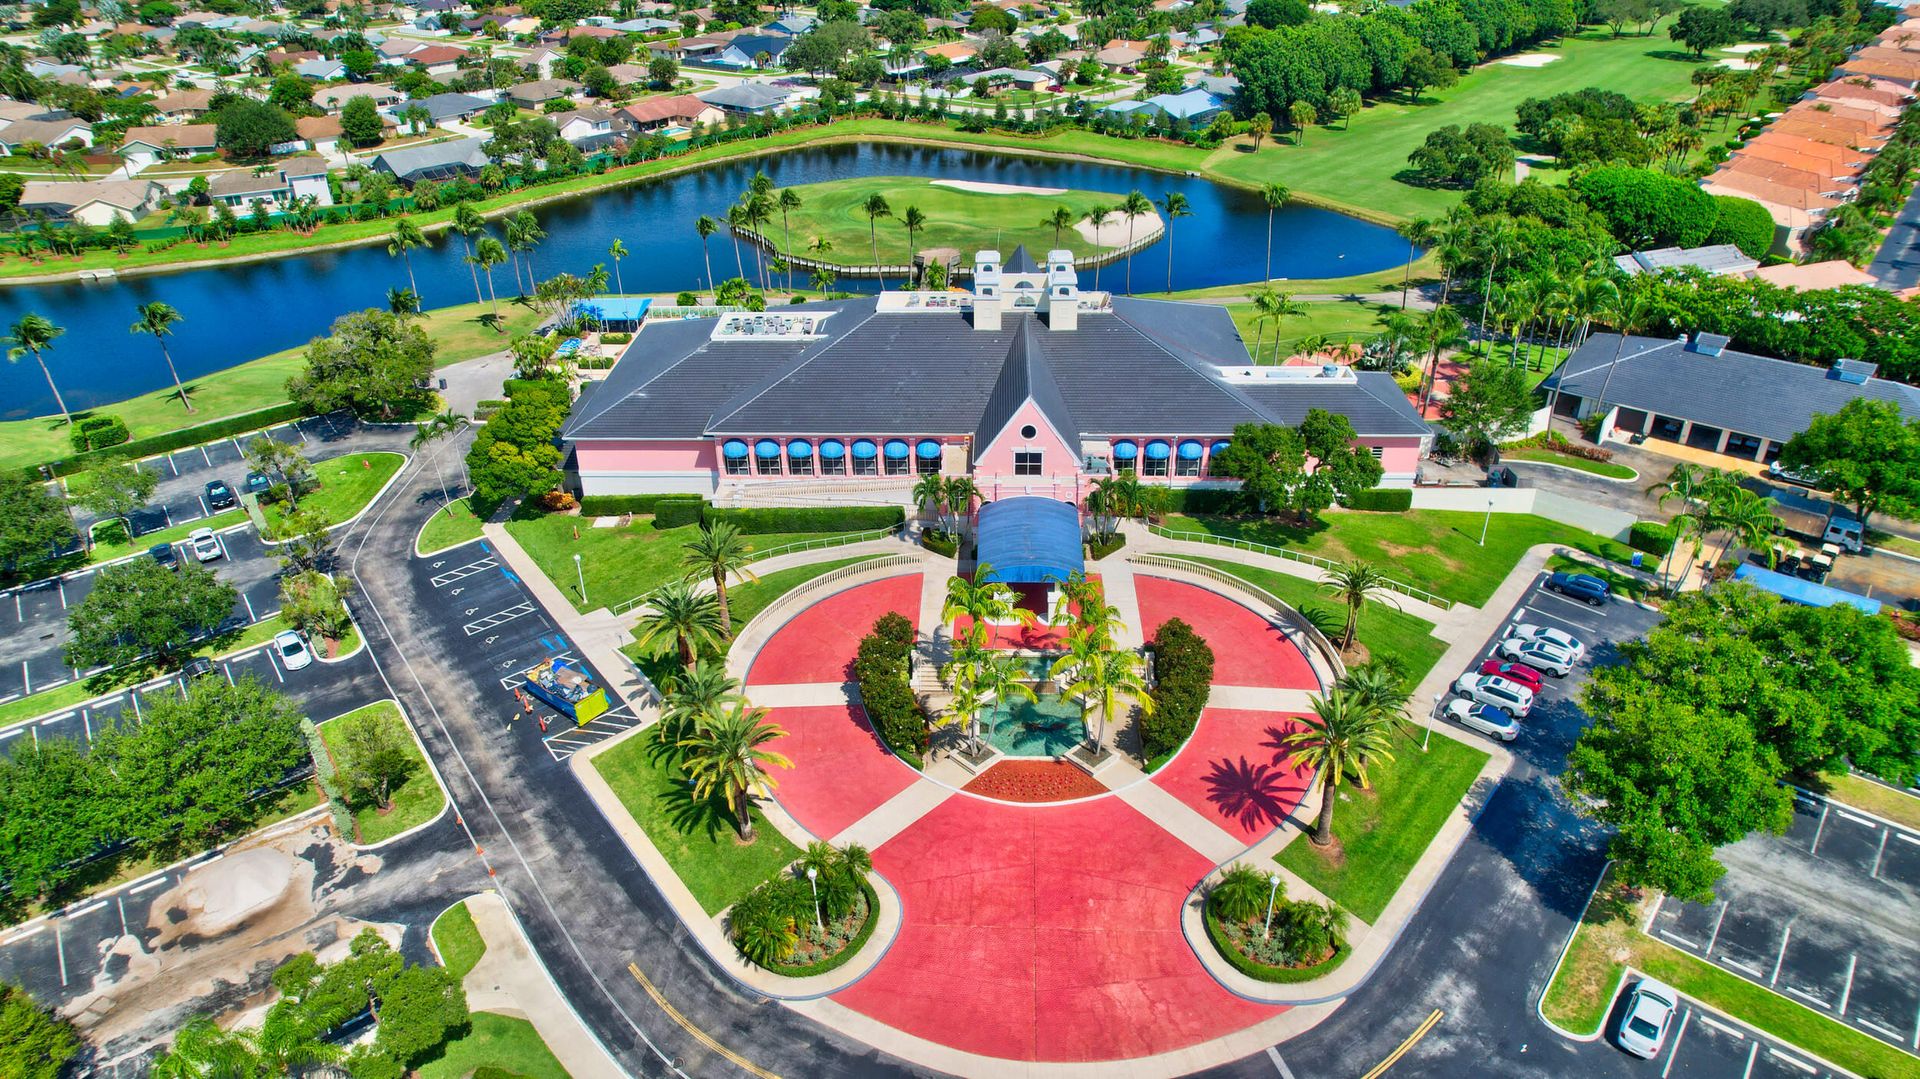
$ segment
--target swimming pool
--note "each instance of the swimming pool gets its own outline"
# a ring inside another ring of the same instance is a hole
[[[1057,694],[1043,692],[1035,703],[1020,700],[998,703],[983,716],[983,724],[988,730],[990,743],[1009,757],[1052,757],[1065,753],[1085,739],[1085,727],[1078,702],[1064,700]]]

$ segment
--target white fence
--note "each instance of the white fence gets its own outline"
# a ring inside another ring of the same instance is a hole
[[[1310,565],[1323,569],[1333,569],[1343,563],[1293,550],[1236,538],[1217,536],[1209,533],[1171,530],[1162,526],[1148,525],[1149,529],[1154,535],[1173,540],[1208,544],[1249,551]],[[1385,586],[1389,590],[1432,605],[1444,610],[1453,606],[1452,601],[1411,585],[1390,579]]]

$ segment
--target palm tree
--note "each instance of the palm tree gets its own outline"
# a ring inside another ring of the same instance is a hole
[[[911,495],[914,505],[929,513],[943,517],[948,506],[946,478],[936,473],[930,473],[921,476],[912,489]]]
[[[1619,335],[1615,351],[1596,401],[1598,415],[1604,417],[1607,411],[1606,402],[1611,380],[1619,362],[1627,337],[1643,329],[1656,313],[1649,295],[1638,290],[1616,289],[1601,317],[1610,323]]]
[[[1171,293],[1174,246],[1173,222],[1179,218],[1192,215],[1187,197],[1178,192],[1167,192],[1159,203],[1166,215],[1167,249],[1167,293]]]
[[[1393,719],[1397,725],[1407,722],[1406,707],[1413,697],[1405,666],[1398,658],[1392,656],[1375,659],[1352,667],[1338,680],[1337,685],[1359,699],[1364,707],[1370,707]]]
[[[36,313],[27,313],[15,322],[5,340],[9,347],[7,356],[10,362],[18,362],[22,357],[30,354],[40,366],[67,425],[71,426],[73,421],[44,358],[44,352],[51,347],[53,341],[64,334],[64,328],[54,324],[45,317]]]
[[[1108,724],[1114,717],[1122,694],[1132,697],[1144,715],[1152,715],[1154,703],[1142,676],[1143,661],[1136,652],[1100,643],[1104,631],[1089,627],[1069,636],[1068,651],[1053,663],[1049,673],[1056,677],[1064,675],[1073,680],[1063,689],[1063,696],[1079,698],[1084,709],[1093,706],[1099,709],[1101,721],[1095,744],[1104,743]],[[1076,639],[1087,643],[1076,645]]]
[[[1096,251],[1102,246],[1099,241],[1100,231],[1106,219],[1116,212],[1116,208],[1105,204],[1092,207],[1085,218],[1094,228]],[[1100,271],[1102,262],[1095,262],[1095,274],[1094,291],[1099,291]]]
[[[469,257],[470,265],[476,265],[486,273],[488,296],[494,315],[498,315],[497,294],[492,276],[493,267],[508,261],[509,255],[505,246],[498,239],[489,236],[479,239],[474,255]]]
[[[428,239],[418,226],[408,217],[402,216],[395,221],[387,249],[390,257],[398,255],[405,260],[409,283],[409,290],[418,295],[417,283],[411,266],[410,253],[413,248],[429,246]]]
[[[1153,213],[1153,203],[1136,188],[1126,196],[1120,207],[1120,211],[1128,220],[1128,242],[1126,258],[1126,292],[1131,297],[1131,261],[1133,253],[1134,231],[1136,218]]]
[[[775,204],[771,195],[755,190],[743,202],[742,217],[757,239],[753,243],[762,291],[769,291],[769,283],[763,258],[765,233],[772,220]],[[765,174],[759,174],[756,179],[762,178]]]
[[[1383,602],[1398,609],[1397,601],[1391,599],[1391,580],[1381,568],[1363,559],[1334,565],[1321,583],[1321,590],[1345,605],[1347,610],[1340,646],[1343,651],[1350,651],[1354,646],[1360,614],[1365,604],[1370,600]]]
[[[624,286],[621,274],[621,261],[629,252],[621,239],[616,237],[609,246],[608,253],[609,258],[613,261],[616,287],[620,293],[624,295]]]
[[[681,741],[709,723],[730,704],[744,701],[739,682],[727,674],[723,663],[701,660],[689,671],[670,677],[662,693],[662,732],[656,744],[662,748],[677,747]]]
[[[789,216],[791,212],[800,208],[803,204],[803,198],[790,188],[779,191],[777,204],[781,213],[783,228],[783,255],[788,257],[787,290],[790,294],[793,290],[791,260],[792,249]]]
[[[390,287],[387,291],[387,299],[389,311],[403,318],[420,314],[421,308],[420,299],[414,291],[408,288]]]
[[[1008,651],[988,651],[978,664],[974,665],[971,672],[973,687],[983,701],[1008,702],[1018,699],[1031,703],[1037,701],[1037,695],[1029,682],[1021,660]],[[987,734],[989,741],[997,730],[997,724]]]
[[[429,446],[464,429],[470,423],[467,417],[446,409],[418,427],[409,444],[416,453]],[[443,502],[448,513],[451,512],[452,501],[448,496],[448,488],[441,458],[437,453],[434,458],[441,479]]]
[[[1781,523],[1767,499],[1734,483],[1728,483],[1721,490],[1714,522],[1725,536],[1716,563],[1724,562],[1736,543],[1740,546],[1761,551],[1771,563],[1778,550],[1767,542]]]
[[[465,252],[464,261],[468,264],[476,292],[476,303],[482,302],[477,269],[478,263],[474,256],[473,236],[482,233],[485,227],[484,217],[468,203],[462,202],[455,206],[450,227],[461,236]]]
[[[726,220],[729,227],[736,257],[736,266],[738,277],[745,282],[744,265],[740,249],[740,233],[750,228],[749,211],[745,204],[737,203],[729,207],[726,213]]]
[[[720,222],[708,215],[703,214],[696,217],[695,230],[701,241],[706,272],[706,282],[709,289],[716,288],[711,268],[710,251],[708,245],[708,238],[720,229]]]
[[[1053,249],[1060,249],[1061,234],[1064,229],[1072,226],[1078,218],[1067,206],[1057,206],[1041,223],[1043,227],[1051,227],[1053,231]]]
[[[1460,342],[1465,322],[1454,308],[1443,304],[1433,309],[1421,312],[1416,321],[1416,336],[1428,358],[1428,368],[1421,404],[1423,411],[1431,402],[1439,355],[1443,350]]]
[[[1261,194],[1268,210],[1266,241],[1265,281],[1272,282],[1271,263],[1273,227],[1275,212],[1290,200],[1290,189],[1283,184],[1276,182],[1269,182],[1263,186]]]
[[[766,710],[755,708],[743,701],[735,701],[679,743],[687,751],[681,765],[693,787],[693,797],[705,801],[719,794],[733,815],[741,842],[751,843],[755,839],[751,800],[755,794],[768,795],[776,783],[767,773],[769,767],[792,768],[791,761],[780,753],[761,747],[786,735],[785,730],[768,721]]]
[[[1214,916],[1223,922],[1247,924],[1261,917],[1271,900],[1284,897],[1285,889],[1283,882],[1276,891],[1272,874],[1244,863],[1236,863],[1224,871],[1220,879],[1208,892],[1206,901]]]
[[[1511,248],[1518,238],[1518,226],[1511,218],[1501,214],[1490,218],[1485,226],[1481,239],[1482,247],[1490,255],[1483,292],[1483,304],[1479,322],[1482,334],[1486,336],[1486,325],[1493,292],[1493,279],[1500,260]],[[1489,343],[1489,355],[1492,347]]]
[[[670,637],[674,640],[684,667],[691,671],[697,662],[699,645],[716,646],[728,629],[721,618],[719,604],[714,596],[698,592],[690,580],[680,580],[662,586],[647,599],[647,611],[638,621],[636,643],[644,647],[658,638]]]
[[[1301,728],[1282,737],[1282,745],[1291,750],[1293,761],[1318,771],[1322,795],[1312,842],[1323,847],[1332,844],[1332,814],[1340,785],[1350,777],[1363,790],[1367,785],[1366,773],[1369,765],[1392,762],[1390,721],[1376,706],[1337,686],[1326,695],[1310,698],[1313,715],[1300,717]]]
[[[158,1079],[243,1079],[254,1076],[297,1076],[314,1067],[337,1063],[345,1056],[342,1048],[320,1039],[291,1007],[278,1006],[269,1009],[259,1030],[222,1031],[210,1017],[197,1017],[179,1031],[169,1052],[155,1062],[150,1074]]]
[[[960,534],[963,522],[971,510],[973,502],[981,496],[981,491],[970,476],[958,475],[947,478],[945,485],[944,503],[952,526],[947,531],[956,537]]]
[[[925,214],[915,205],[909,205],[899,217],[909,236],[908,258],[910,263],[914,252],[916,232],[925,228],[928,220]]]
[[[138,319],[130,326],[130,332],[136,334],[149,334],[155,337],[163,354],[163,358],[176,385],[177,393],[187,413],[193,413],[194,409],[170,355],[165,339],[172,334],[171,325],[183,320],[183,316],[169,304],[161,301],[150,301],[137,306]]]
[[[1278,363],[1281,359],[1279,348],[1279,327],[1284,319],[1305,314],[1305,308],[1294,301],[1291,293],[1284,293],[1264,286],[1254,294],[1255,320],[1258,325],[1270,320],[1275,328],[1274,343],[1274,362]],[[1254,360],[1258,363],[1257,352]]]
[[[884,275],[879,272],[880,262],[877,251],[877,220],[882,217],[891,216],[891,209],[884,196],[876,192],[868,197],[863,206],[863,210],[869,220],[873,259],[876,275],[879,279],[880,289],[884,291]]]
[[[989,622],[1016,621],[1025,626],[1032,626],[1036,620],[1034,613],[1016,605],[1016,594],[1005,584],[988,580],[994,571],[991,563],[979,563],[972,579],[956,575],[949,579],[941,614],[943,621],[957,625],[959,618],[967,616],[971,621],[968,637],[983,642],[990,633]]]
[[[527,285],[530,294],[534,289],[536,274],[532,256],[534,250],[547,235],[540,226],[536,217],[531,210],[521,210],[509,219],[510,236],[516,229],[520,245],[508,244],[516,251],[524,251],[526,256]]]
[[[722,521],[703,526],[697,537],[683,544],[682,564],[694,571],[707,574],[713,582],[718,606],[718,619],[727,637],[732,634],[727,592],[727,577],[733,573],[749,581],[759,580],[748,568],[752,558],[753,545],[739,532],[738,526]]]
[[[1705,534],[1710,530],[1704,527],[1704,508],[1712,496],[1719,481],[1711,470],[1682,461],[1674,466],[1665,479],[1650,486],[1646,493],[1656,498],[1657,504],[1663,508],[1672,500],[1681,500],[1683,509],[1670,523],[1674,529],[1674,543],[1662,561],[1661,576],[1664,582],[1673,553],[1679,549],[1681,535],[1691,533],[1693,537],[1693,559],[1698,559]]]

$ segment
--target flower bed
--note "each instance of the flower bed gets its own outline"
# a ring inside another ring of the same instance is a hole
[[[807,977],[825,973],[840,967],[860,951],[871,937],[875,927],[878,897],[871,884],[863,878],[859,881],[860,894],[853,907],[845,916],[828,922],[824,939],[812,923],[803,926],[789,961],[775,963],[766,969],[786,977]]]
[[[1285,957],[1279,955],[1278,936],[1270,940],[1262,937],[1262,923],[1223,923],[1212,910],[1206,910],[1204,917],[1209,937],[1220,954],[1241,973],[1264,982],[1285,984],[1309,981],[1331,972],[1345,959],[1348,949],[1338,945],[1318,961],[1303,965],[1264,961],[1262,957],[1277,960]]]
[[[964,786],[963,791],[1003,801],[1021,803],[1051,803],[1089,797],[1107,792],[1108,788],[1082,769],[1070,763],[1045,760],[1000,761]]]

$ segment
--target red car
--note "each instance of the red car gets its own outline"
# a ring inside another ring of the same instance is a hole
[[[1543,683],[1543,674],[1537,670],[1524,664],[1505,661],[1495,658],[1489,658],[1483,662],[1478,671],[1484,675],[1494,675],[1509,679],[1536,693],[1541,691]]]

